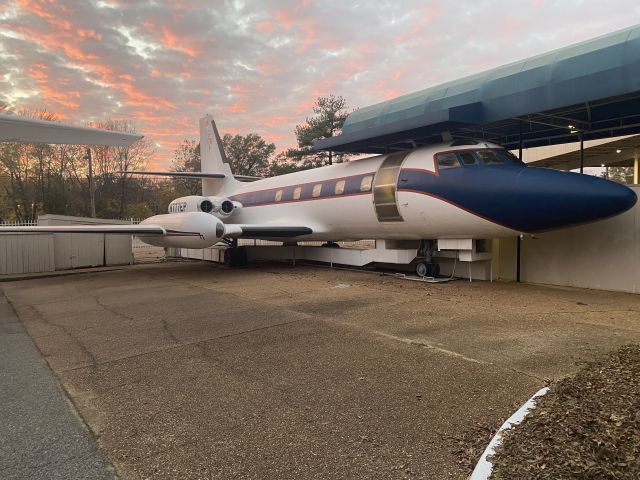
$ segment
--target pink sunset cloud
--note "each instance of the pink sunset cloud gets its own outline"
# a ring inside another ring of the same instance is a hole
[[[55,112],[59,118],[79,125],[110,118],[131,120],[157,147],[153,161],[158,168],[168,166],[176,146],[184,139],[197,139],[199,117],[206,113],[213,114],[222,133],[241,134],[255,132],[276,143],[279,152],[295,145],[294,127],[311,114],[317,95],[343,95],[351,108],[361,107],[628,26],[640,15],[640,6],[630,0],[621,0],[616,10],[596,1],[589,9],[577,8],[578,0],[552,4],[538,0],[527,2],[424,2],[420,0],[404,0],[390,3],[293,0],[218,2],[213,6],[193,1],[109,0],[105,2],[80,2],[73,0],[17,0],[0,4],[0,54],[3,68],[0,74],[0,101],[18,112],[22,108],[44,108]]]

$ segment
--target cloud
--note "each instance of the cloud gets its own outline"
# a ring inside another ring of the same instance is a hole
[[[572,0],[562,2],[478,0],[454,2],[414,0],[363,2],[292,0],[231,0],[216,2],[141,0],[105,0],[98,2],[78,2],[74,0],[16,0],[0,7],[0,100],[14,106],[51,109],[67,121],[80,124],[111,118],[134,120],[138,129],[158,145],[156,161],[166,167],[175,147],[184,138],[196,139],[198,118],[212,112],[222,133],[259,133],[283,150],[295,143],[294,127],[310,115],[316,96],[330,94],[344,95],[351,107],[361,107],[628,26],[640,13],[637,1],[620,0],[613,10],[605,2]]]

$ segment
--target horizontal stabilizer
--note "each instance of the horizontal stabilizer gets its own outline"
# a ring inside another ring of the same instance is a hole
[[[15,142],[34,143],[115,146],[129,146],[144,136],[142,135],[68,125],[62,123],[9,115],[0,114],[0,142]]]
[[[227,176],[222,173],[187,172],[168,172],[146,171],[120,171],[119,174],[141,175],[156,176],[161,176],[181,178],[208,179],[206,178],[224,178]],[[246,182],[254,181],[262,179],[263,177],[239,175],[234,175],[235,179]]]
[[[234,175],[234,178],[240,181],[245,182],[250,182],[260,180],[266,177],[255,176],[241,175]]]
[[[224,178],[227,176],[222,173],[213,173],[191,172],[168,172],[146,171],[120,171],[119,174],[141,175],[174,177],[181,178],[192,178],[196,179],[207,178]]]

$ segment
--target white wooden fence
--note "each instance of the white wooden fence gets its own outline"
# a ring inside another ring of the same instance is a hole
[[[28,220],[26,221],[16,221],[4,222],[0,222],[0,225],[5,226],[37,226],[38,224],[37,220]]]

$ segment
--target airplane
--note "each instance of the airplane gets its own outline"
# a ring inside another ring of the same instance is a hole
[[[333,247],[337,241],[368,239],[420,241],[415,269],[420,275],[437,276],[440,266],[431,258],[438,239],[485,239],[538,233],[596,221],[626,212],[637,202],[636,194],[625,186],[597,177],[528,166],[499,145],[476,139],[458,139],[405,151],[399,151],[269,178],[234,177],[213,118],[207,114],[200,122],[201,172],[121,172],[127,174],[198,178],[202,180],[202,194],[177,198],[169,204],[168,213],[153,216],[136,225],[100,225],[0,227],[0,233],[102,233],[136,235],[144,242],[155,246],[199,249],[226,242],[225,263],[234,266],[247,264],[246,251],[236,243],[238,238],[275,240],[289,245],[299,241],[320,240]],[[131,144],[141,136],[0,115],[0,142],[13,140],[54,143]]]

